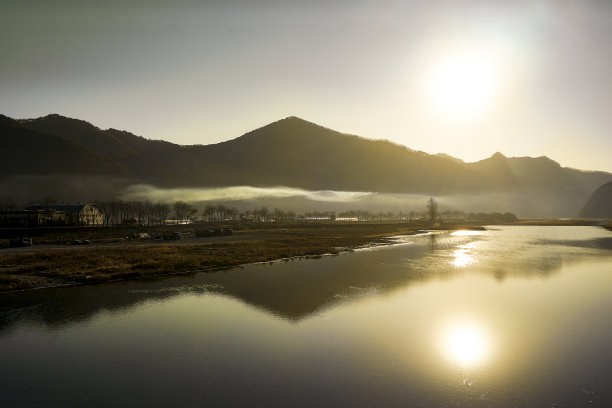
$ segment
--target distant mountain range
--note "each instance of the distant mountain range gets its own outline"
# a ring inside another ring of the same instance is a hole
[[[16,120],[0,115],[0,184],[5,181],[4,195],[10,194],[6,186],[21,185],[14,180],[40,180],[42,176],[115,178],[130,183],[151,184],[160,187],[278,186],[296,187],[311,190],[365,191],[387,193],[403,193],[441,196],[494,194],[509,197],[508,211],[543,216],[573,216],[597,187],[612,180],[612,174],[564,168],[547,157],[531,157],[509,158],[499,153],[479,162],[466,163],[445,154],[431,155],[383,140],[372,140],[335,131],[295,117],[289,117],[270,124],[232,140],[216,144],[183,146],[164,141],[151,140],[115,129],[102,130],[87,122],[53,114],[41,118]]]

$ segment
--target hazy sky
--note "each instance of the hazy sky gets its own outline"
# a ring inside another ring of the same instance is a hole
[[[330,128],[367,137],[388,139],[428,153],[444,152],[471,162],[500,151],[508,156],[548,156],[569,167],[612,171],[612,44],[612,1],[362,1],[218,0],[213,1],[31,0],[3,0],[0,5],[0,113],[19,119],[55,113],[86,120],[100,127],[124,129],[149,138],[168,140],[183,144],[208,144],[230,139],[283,117],[295,115]]]

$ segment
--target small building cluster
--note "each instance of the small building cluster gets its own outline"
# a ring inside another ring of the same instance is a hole
[[[31,205],[22,210],[0,211],[0,226],[11,228],[59,227],[90,226],[98,226],[103,225],[104,220],[103,215],[99,208],[91,204],[64,204],[60,205]]]

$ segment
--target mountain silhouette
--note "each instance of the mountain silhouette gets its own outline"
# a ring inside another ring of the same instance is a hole
[[[612,218],[612,181],[599,187],[589,198],[579,212],[577,216],[583,218]]]
[[[514,201],[542,208],[552,215],[574,214],[597,186],[612,180],[612,174],[601,172],[587,172],[563,167],[547,157],[507,158],[501,152],[476,163],[467,163],[444,154],[431,155],[384,140],[374,140],[335,131],[293,116],[272,123],[247,133],[235,139],[216,144],[183,146],[168,142],[148,139],[115,129],[102,130],[87,122],[53,114],[41,118],[16,120],[3,116],[0,122],[0,145],[3,161],[0,167],[0,179],[28,174],[91,175],[121,177],[131,183],[146,183],[161,187],[213,187],[247,185],[263,187],[284,186],[315,190],[360,191],[433,195],[513,194]]]
[[[59,173],[104,174],[125,176],[129,175],[129,170],[120,164],[107,157],[99,154],[85,145],[79,143],[75,143],[67,138],[55,136],[46,132],[31,129],[8,117],[0,115],[0,177],[12,174],[38,174]]]

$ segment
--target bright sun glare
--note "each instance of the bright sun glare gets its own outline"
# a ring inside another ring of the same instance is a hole
[[[444,350],[449,358],[464,366],[469,366],[481,362],[487,355],[489,351],[489,341],[485,332],[479,326],[469,323],[456,323],[448,328],[445,332],[443,338],[443,342]]]
[[[497,71],[491,60],[481,56],[465,54],[461,55],[449,56],[438,61],[428,74],[427,87],[427,95],[434,109],[446,117],[453,118],[467,118],[483,113],[490,106],[498,84]]]

